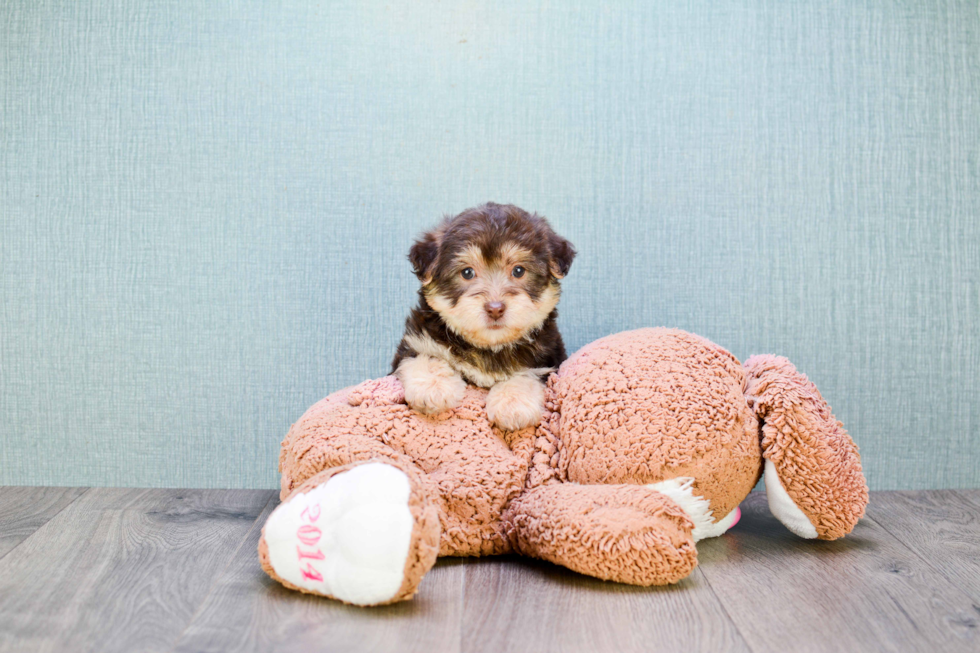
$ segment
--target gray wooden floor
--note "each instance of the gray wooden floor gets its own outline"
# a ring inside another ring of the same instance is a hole
[[[836,542],[805,542],[794,537],[769,515],[763,495],[754,493],[743,505],[744,519],[727,536],[699,543],[700,567],[677,587],[645,589],[600,582],[542,562],[510,557],[477,560],[443,559],[425,579],[419,596],[412,602],[376,609],[355,608],[289,591],[270,581],[259,569],[255,550],[260,527],[277,501],[272,491],[167,490],[0,487],[0,651],[494,651],[861,651],[980,651],[980,490],[875,493],[867,516],[849,538]]]

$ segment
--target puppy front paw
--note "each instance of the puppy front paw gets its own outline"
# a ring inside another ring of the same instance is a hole
[[[455,407],[461,402],[466,386],[465,381],[445,361],[425,355],[419,355],[415,357],[404,359],[398,367],[396,375],[404,387],[406,403],[419,412],[428,415],[434,415]]]
[[[505,431],[514,431],[540,422],[544,406],[544,386],[535,375],[527,374],[519,374],[506,381],[498,383],[491,388],[487,396],[487,414],[490,421]]]

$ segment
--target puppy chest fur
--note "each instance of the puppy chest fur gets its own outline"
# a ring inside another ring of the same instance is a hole
[[[398,351],[405,350],[402,358],[423,355],[443,361],[455,370],[469,383],[486,388],[526,371],[533,370],[535,374],[544,375],[556,368],[566,357],[559,333],[552,338],[543,338],[541,342],[524,342],[511,345],[501,345],[495,349],[484,349],[452,343],[453,339],[446,337],[441,342],[428,331],[416,333],[406,333]],[[398,363],[397,359],[393,366],[397,370]]]

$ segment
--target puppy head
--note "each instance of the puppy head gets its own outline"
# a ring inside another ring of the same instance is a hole
[[[544,218],[526,212],[516,206],[488,203],[446,219],[435,229],[421,236],[411,248],[409,259],[422,284],[426,302],[439,313],[450,329],[475,346],[494,348],[517,341],[541,326],[558,303],[560,292],[559,280],[567,274],[575,254],[572,244],[556,234]]]

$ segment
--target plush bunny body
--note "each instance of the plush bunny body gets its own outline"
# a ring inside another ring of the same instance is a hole
[[[549,380],[541,425],[503,433],[486,420],[486,390],[469,386],[460,405],[440,415],[424,416],[407,407],[400,383],[391,375],[332,394],[309,409],[287,434],[280,455],[283,503],[271,514],[258,547],[264,570],[286,586],[364,606],[409,599],[437,556],[490,555],[514,551],[548,560],[594,577],[640,585],[669,584],[687,576],[697,563],[696,540],[722,534],[738,520],[738,506],[765,471],[770,504],[777,517],[798,535],[832,540],[849,532],[864,512],[868,496],[856,447],[812,384],[782,357],[755,356],[743,366],[734,356],[705,339],[678,330],[642,329],[601,338],[573,354]]]

